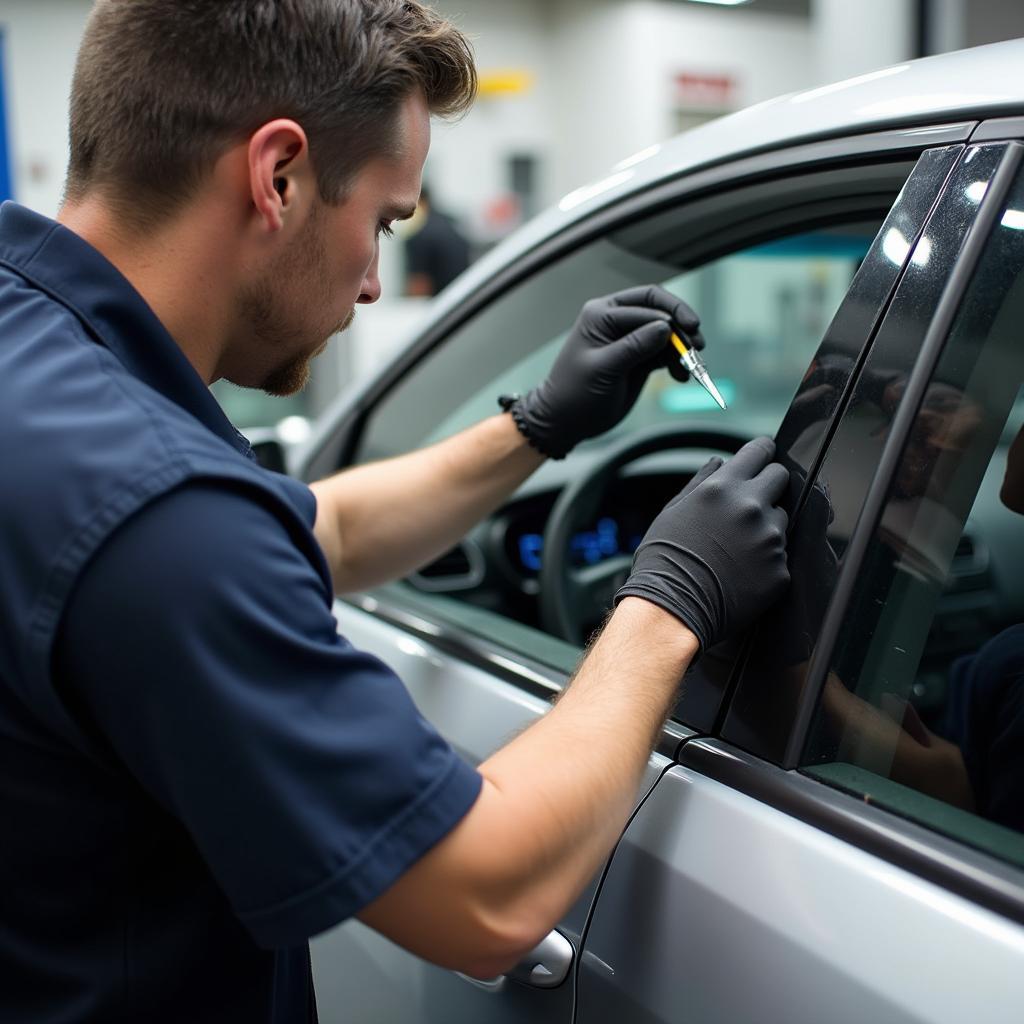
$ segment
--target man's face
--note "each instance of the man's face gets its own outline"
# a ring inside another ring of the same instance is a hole
[[[274,396],[298,392],[308,382],[310,361],[324,350],[330,337],[350,325],[357,305],[376,302],[381,292],[378,271],[379,246],[392,221],[412,216],[419,196],[422,172],[430,140],[429,110],[418,92],[406,100],[399,117],[394,152],[370,160],[360,171],[342,203],[333,206],[316,199],[299,234],[277,256],[255,286],[246,287],[240,297],[240,315],[249,325],[253,341],[259,345],[258,361],[265,369],[256,385]]]

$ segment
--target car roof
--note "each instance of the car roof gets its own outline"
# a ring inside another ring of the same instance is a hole
[[[1016,39],[894,65],[846,80],[772,99],[690,130],[621,161],[603,177],[566,195],[555,205],[538,215],[492,250],[440,297],[437,312],[452,307],[498,270],[563,229],[603,207],[660,182],[738,158],[793,145],[885,129],[922,127],[955,121],[1024,113],[1024,39]]]

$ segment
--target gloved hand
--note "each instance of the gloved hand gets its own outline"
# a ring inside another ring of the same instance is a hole
[[[551,458],[562,458],[581,440],[598,435],[619,423],[631,409],[650,373],[660,367],[668,367],[678,381],[689,378],[669,341],[670,322],[685,333],[685,341],[697,350],[705,348],[698,317],[688,305],[659,286],[634,287],[586,303],[546,379],[526,395],[506,405],[520,430],[535,448]]]
[[[717,458],[710,461],[675,499],[656,517],[636,552],[632,573],[615,597],[615,603],[628,596],[637,596],[653,602],[681,619],[698,637],[702,652],[750,622],[779,597],[789,581],[786,557],[787,513],[775,505],[787,491],[788,473],[781,465],[771,462],[776,445],[766,437],[749,442],[725,465]]]

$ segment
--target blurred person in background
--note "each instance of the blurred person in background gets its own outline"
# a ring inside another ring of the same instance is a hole
[[[468,267],[470,261],[469,244],[451,217],[434,206],[428,189],[425,184],[421,190],[417,211],[410,224],[410,233],[406,236],[404,246],[406,276],[405,293],[412,297],[430,297],[436,295]]]

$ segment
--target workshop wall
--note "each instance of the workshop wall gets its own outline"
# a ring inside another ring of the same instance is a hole
[[[13,195],[20,202],[50,216],[54,215],[59,204],[67,163],[67,105],[76,51],[91,4],[86,0],[1,0],[0,21],[5,33],[6,90],[11,174]]]
[[[515,229],[525,219],[583,183],[603,176],[618,161],[703,120],[790,91],[809,89],[906,59],[922,44],[915,34],[916,0],[825,0],[733,8],[665,0],[436,0],[434,5],[472,36],[484,88],[474,109],[457,126],[437,125],[426,173],[437,205],[456,218],[479,253]],[[90,0],[0,0],[0,26],[5,36],[8,145],[14,198],[44,213],[56,213],[67,163],[66,129],[67,101],[77,45],[91,5]],[[304,415],[315,415],[346,381],[369,371],[415,327],[424,301],[401,299],[403,264],[401,241],[385,243],[381,269],[385,300],[362,312],[344,342],[319,361],[313,385],[302,398]],[[929,0],[925,50],[936,53],[977,41],[1024,33],[1024,5],[992,0]],[[268,398],[264,423],[274,422],[287,412]]]

